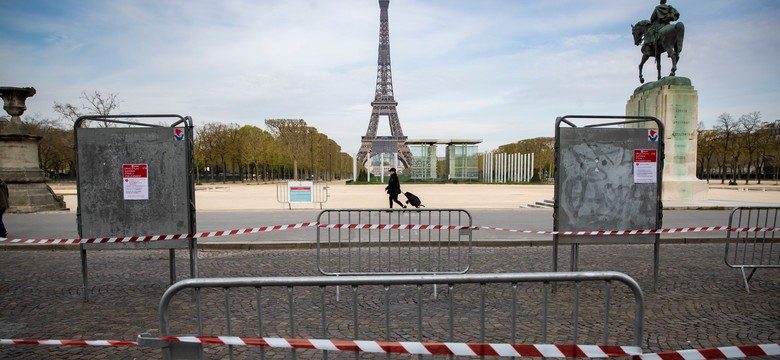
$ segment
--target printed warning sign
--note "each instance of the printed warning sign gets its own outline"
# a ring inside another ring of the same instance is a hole
[[[124,200],[149,200],[148,164],[122,164],[123,182],[123,190]]]
[[[657,183],[657,149],[634,149],[634,183]]]
[[[312,193],[313,181],[288,181],[289,197],[289,202],[294,203],[312,203]]]

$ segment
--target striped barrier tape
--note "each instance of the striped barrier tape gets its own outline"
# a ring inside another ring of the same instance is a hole
[[[106,340],[41,340],[19,339],[0,339],[0,345],[42,345],[65,346],[138,346],[137,342],[128,341]]]
[[[322,228],[333,229],[361,229],[380,230],[382,229],[397,230],[455,230],[475,228],[474,226],[464,225],[441,225],[419,224],[333,224],[319,223],[315,226]]]
[[[263,227],[205,232],[186,234],[117,237],[93,238],[54,239],[24,239],[0,238],[0,243],[33,245],[40,244],[78,244],[101,243],[123,243],[174,240],[190,238],[194,239],[288,230],[310,227],[317,227],[331,229],[366,229],[375,230],[379,229],[402,230],[442,230],[481,229],[519,233],[547,235],[580,236],[593,236],[604,235],[608,236],[639,235],[721,231],[742,232],[773,232],[780,231],[780,228],[760,227],[731,228],[727,226],[676,228],[637,230],[576,231],[545,231],[499,228],[499,227],[455,225],[407,224],[330,224],[313,222],[295,224],[268,226]]]
[[[534,344],[455,343],[366,341],[353,340],[299,339],[264,337],[260,338],[225,336],[162,336],[157,340],[217,345],[254,346],[274,348],[324,350],[333,351],[379,353],[389,354],[476,356],[527,357],[569,357],[606,358],[631,356],[636,359],[661,360],[698,359],[723,359],[742,358],[752,356],[780,356],[780,343],[732,346],[698,349],[689,349],[655,353],[642,353],[641,347],[625,346]],[[103,340],[40,340],[18,339],[0,339],[0,345],[44,345],[67,346],[138,346],[138,342]]]
[[[296,224],[269,226],[254,228],[227,230],[186,234],[164,235],[142,236],[115,237],[95,238],[53,239],[9,239],[0,238],[0,243],[4,242],[14,244],[27,244],[31,245],[40,244],[77,244],[100,243],[123,243],[174,240],[190,238],[205,238],[257,233],[297,229],[315,226],[319,223],[313,222],[307,222]]]
[[[595,231],[545,231],[521,230],[482,226],[479,228],[490,230],[510,232],[534,234],[553,235],[565,235],[569,236],[574,235],[590,236],[603,235],[613,236],[626,235],[640,235],[659,234],[678,233],[701,232],[730,231],[749,231],[753,232],[760,231],[775,231],[775,228],[730,228],[727,226],[701,227],[679,228],[656,229],[636,230],[617,230]]]
[[[275,348],[303,349],[388,354],[432,355],[530,357],[582,357],[599,358],[622,357],[642,354],[641,348],[632,346],[567,345],[541,344],[503,344],[481,343],[464,343],[402,342],[376,341],[309,339],[269,338],[251,338],[227,336],[188,336],[186,337],[161,337],[161,340],[168,341],[222,345],[255,346]]]
[[[315,225],[320,228],[337,229],[389,229],[393,230],[397,229],[404,230],[408,229],[413,230],[440,229],[448,230],[473,229],[480,229],[520,233],[547,235],[582,236],[590,236],[605,235],[610,236],[633,235],[665,234],[676,233],[707,232],[725,231],[740,232],[769,232],[780,231],[780,228],[765,228],[761,227],[731,228],[727,226],[699,227],[655,229],[637,230],[611,230],[589,231],[546,231],[513,229],[483,226],[445,225],[405,224],[331,224],[319,223]]]
[[[720,347],[701,349],[690,349],[650,354],[644,354],[639,358],[651,360],[659,359],[664,360],[695,359],[721,359],[744,358],[750,356],[776,356],[780,355],[780,343],[766,344]]]

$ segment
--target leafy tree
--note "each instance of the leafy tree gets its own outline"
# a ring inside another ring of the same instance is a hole
[[[296,173],[292,178],[298,178],[298,167],[304,168],[309,163],[308,173],[310,174],[313,169],[311,168],[313,163],[310,160],[313,154],[311,137],[312,135],[306,123],[303,119],[268,119],[264,121],[268,130],[279,143],[292,157]],[[303,170],[299,173],[303,174]]]
[[[534,171],[536,179],[545,179],[545,173],[548,177],[552,177],[554,172],[555,152],[555,139],[552,137],[538,137],[519,141],[515,143],[498,146],[498,153],[521,153],[523,154],[534,153]]]
[[[64,129],[61,125],[59,121],[35,116],[26,116],[23,125],[25,131],[32,135],[42,137],[38,147],[39,153],[39,165],[41,169],[48,173],[58,174],[69,172],[73,166],[73,136],[72,129]]]
[[[194,157],[197,180],[199,182],[202,173],[207,172],[212,182],[215,175],[222,175],[222,181],[226,183],[228,173],[238,174],[242,181],[254,179],[256,182],[282,178],[315,177],[326,179],[340,178],[351,173],[352,157],[342,151],[339,145],[313,127],[309,127],[303,119],[267,119],[267,131],[254,126],[244,126],[212,122],[195,126]],[[60,117],[56,120],[33,118],[26,122],[32,133],[43,137],[40,156],[42,168],[48,171],[66,171],[72,167],[73,159],[72,149],[73,145],[72,127],[79,117],[86,115],[96,115],[109,116],[118,110],[121,102],[117,93],[89,92],[83,91],[80,98],[84,103],[77,105],[55,102],[53,109]],[[97,121],[97,126],[108,127],[113,124]],[[82,126],[90,126],[89,121]]]

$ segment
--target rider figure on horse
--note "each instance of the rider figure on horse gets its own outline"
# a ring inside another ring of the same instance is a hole
[[[660,0],[660,4],[656,6],[650,18],[652,24],[646,35],[645,42],[651,46],[655,46],[660,30],[671,22],[679,19],[680,14],[675,8],[670,5],[668,5],[666,0]]]

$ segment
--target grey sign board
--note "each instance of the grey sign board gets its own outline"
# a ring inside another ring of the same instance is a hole
[[[661,228],[662,216],[661,191],[663,164],[663,126],[659,119],[651,117],[567,116],[558,119],[556,126],[556,157],[554,231],[582,231],[649,230]],[[554,235],[554,267],[557,272],[557,246],[561,244],[573,244],[572,257],[572,270],[576,270],[578,244],[629,243],[643,243],[658,244],[658,234],[642,235]],[[573,122],[586,120],[602,121],[601,123],[579,126]],[[628,128],[623,126],[638,123],[646,128]]]
[[[177,138],[174,131],[181,129],[166,127],[148,128],[77,128],[79,219],[79,229],[81,238],[191,233],[192,226],[191,200],[188,195],[190,185],[189,170],[187,162],[187,141]]]
[[[194,193],[192,120],[178,115],[124,115],[111,117],[91,116],[79,118],[74,128],[78,197],[77,219],[80,238],[132,237],[137,236],[191,234],[196,231]],[[195,239],[184,238],[180,240],[171,240],[140,242],[90,243],[81,245],[83,277],[86,288],[86,250],[125,249],[129,248],[190,249],[190,258],[192,277],[197,275]],[[178,120],[169,126],[137,122],[141,119],[163,121],[171,119]],[[82,127],[89,121],[99,121],[111,127]],[[171,281],[175,280],[174,254],[171,249],[170,259]]]

